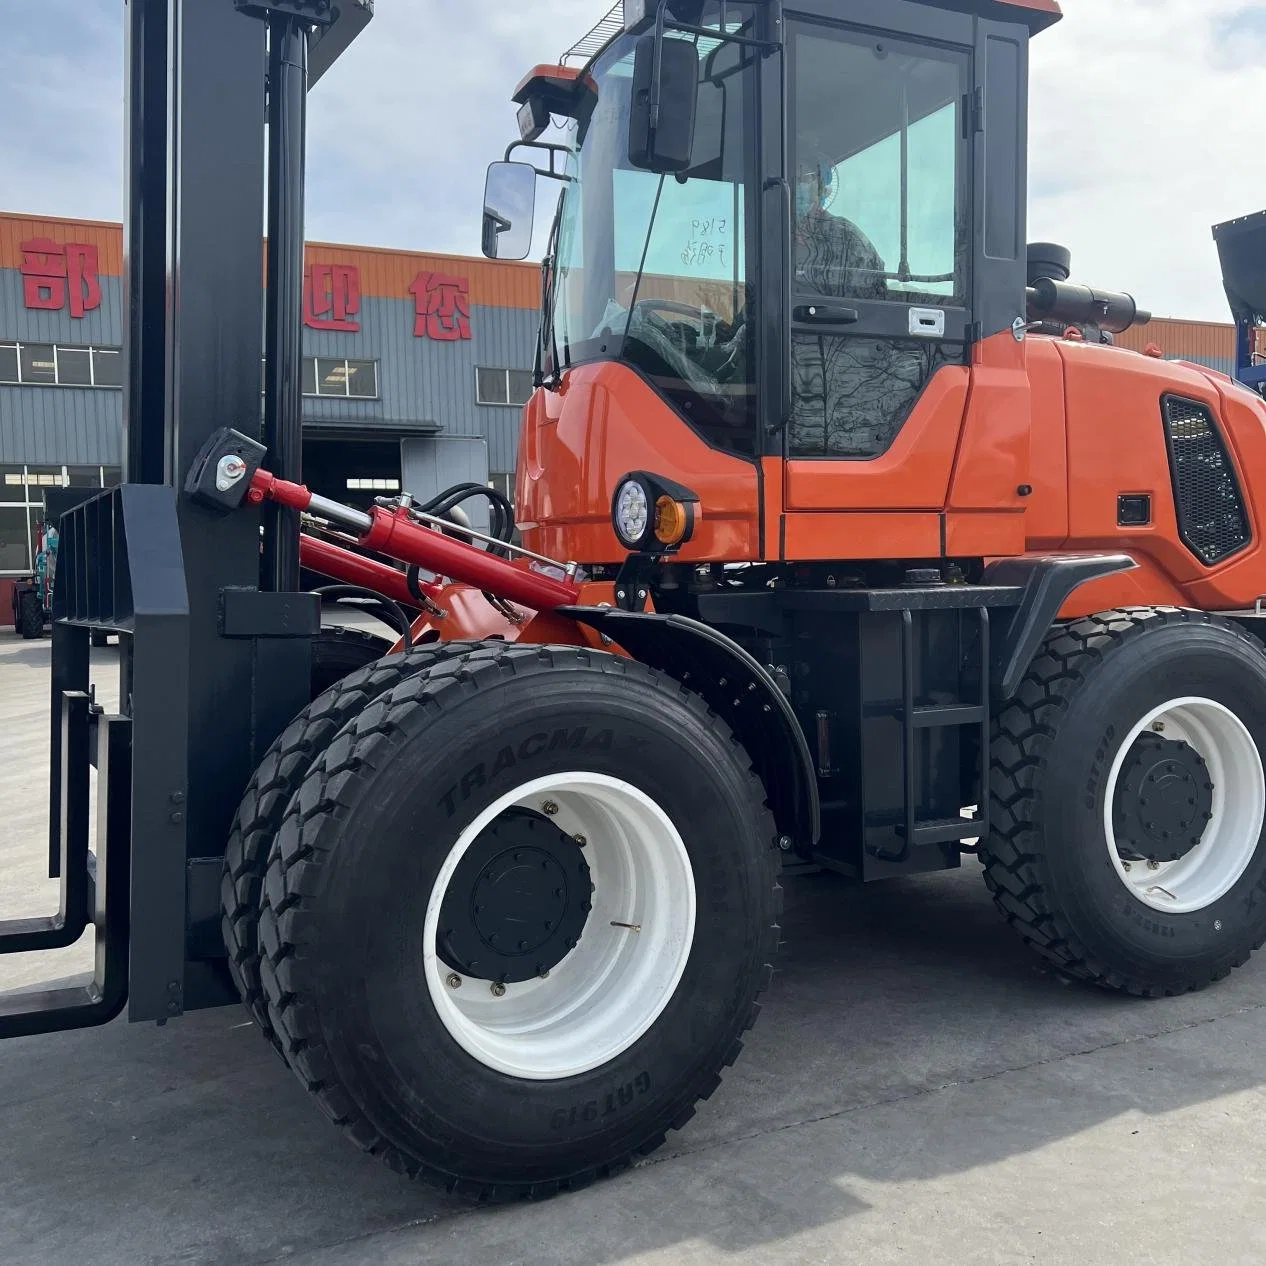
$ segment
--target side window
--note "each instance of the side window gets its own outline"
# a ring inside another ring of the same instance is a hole
[[[896,43],[826,27],[800,30],[795,42],[794,121],[796,289],[828,296],[866,298],[928,304],[946,304],[966,301],[969,247],[962,112],[967,86],[967,60],[964,54]],[[841,108],[840,87],[847,84],[848,108]]]
[[[790,457],[871,458],[887,451],[929,379],[941,365],[963,361],[969,296],[971,245],[969,154],[962,118],[970,83],[970,61],[967,52],[915,44],[817,24],[794,27],[791,102],[793,205],[792,415],[787,449]],[[947,309],[943,324],[919,313],[905,315],[912,308]],[[813,303],[820,298],[844,301],[819,313]],[[930,338],[921,332],[929,322],[936,331]]]
[[[906,138],[906,156],[903,162],[901,135],[894,134],[837,164],[831,171],[824,204],[828,214],[837,209],[866,235],[883,261],[896,261],[885,280],[886,298],[932,303],[954,301],[965,261],[967,241],[958,239],[956,158],[960,133],[957,103],[953,101],[910,125]],[[902,184],[903,168],[906,181],[904,242]],[[953,90],[952,78],[944,87]]]

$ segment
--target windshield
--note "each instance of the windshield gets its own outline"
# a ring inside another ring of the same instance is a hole
[[[663,176],[633,168],[628,161],[629,112],[635,41],[621,38],[601,55],[589,72],[598,92],[589,114],[571,125],[567,184],[554,229],[542,358],[547,375],[588,359],[621,359],[644,374],[710,442],[745,452],[755,452],[755,397],[748,325],[748,139],[755,131],[747,123],[751,54],[743,47],[683,34],[699,47],[700,85],[692,167],[680,175]],[[750,30],[751,5],[729,3],[726,23],[734,34]],[[717,26],[716,4],[708,4],[701,25]]]

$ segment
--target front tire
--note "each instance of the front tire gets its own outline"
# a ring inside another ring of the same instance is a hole
[[[294,798],[270,858],[260,919],[261,971],[270,1017],[293,1069],[356,1143],[405,1171],[465,1196],[488,1200],[547,1195],[617,1170],[685,1124],[739,1050],[778,939],[777,832],[745,752],[699,698],[636,662],[577,649],[488,646],[410,679],[369,707],[331,743]]]
[[[986,881],[1007,921],[1030,946],[1069,975],[1138,996],[1159,996],[1199,989],[1228,974],[1266,940],[1266,784],[1261,753],[1266,750],[1266,652],[1257,640],[1228,622],[1202,613],[1169,609],[1133,609],[1105,613],[1052,631],[1011,704],[998,718],[992,747],[990,836],[982,849]]]
[[[471,643],[437,643],[381,658],[365,636],[327,638],[326,628],[313,645],[312,703],[295,718],[269,748],[245,789],[229,837],[221,883],[221,925],[230,971],[242,1001],[267,1039],[280,1051],[281,1045],[271,1025],[261,986],[258,926],[263,882],[273,841],[292,798],[326,746],[343,727],[372,702],[407,679],[445,660],[469,652]],[[364,661],[356,672],[347,667],[355,657]],[[346,669],[331,680],[335,668]]]

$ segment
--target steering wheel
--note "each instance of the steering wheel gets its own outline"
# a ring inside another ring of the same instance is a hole
[[[678,316],[688,317],[696,323],[700,336],[705,330],[705,321],[703,311],[698,304],[694,306],[667,299],[650,298],[638,300],[634,309],[635,313],[641,310],[670,312]]]

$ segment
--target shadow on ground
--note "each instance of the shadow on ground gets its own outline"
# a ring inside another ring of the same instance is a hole
[[[1266,971],[1258,961],[1206,993],[1146,1004],[1068,984],[1042,968],[999,922],[975,868],[860,892],[825,874],[789,879],[785,956],[744,1055],[697,1118],[648,1164],[597,1188],[534,1208],[475,1212],[393,1174],[344,1143],[236,1008],[194,1015],[161,1029],[117,1023],[104,1029],[0,1043],[0,1252],[30,1266],[79,1260],[88,1245],[97,1263],[199,1262],[244,1265],[280,1258],[306,1262],[610,1262],[700,1236],[725,1253],[742,1252],[845,1219],[867,1207],[847,1183],[920,1180],[990,1165],[1131,1113],[1158,1115],[1261,1084],[1255,1042],[1225,1042],[1148,1078],[1149,1037],[1195,1033],[1216,1020],[1252,1014],[1266,1003]],[[1058,1062],[1089,1051],[1123,1075],[1106,1079]],[[1004,1074],[991,1093],[988,1121],[952,1109]],[[541,1227],[555,1237],[549,1250],[527,1247]]]

